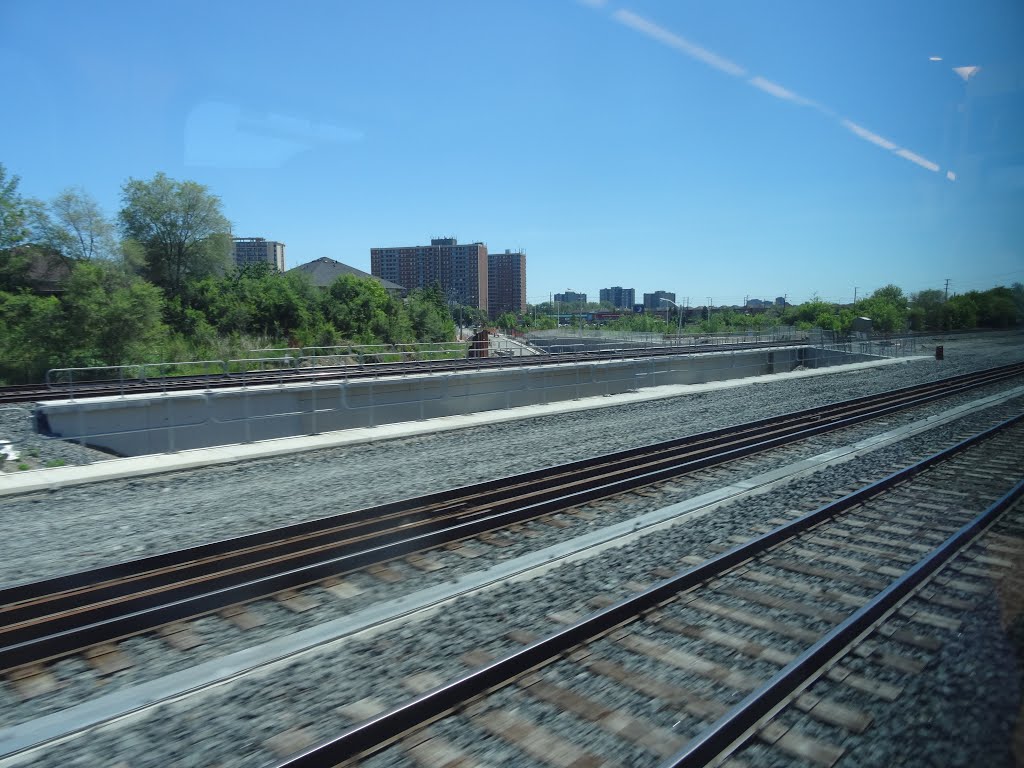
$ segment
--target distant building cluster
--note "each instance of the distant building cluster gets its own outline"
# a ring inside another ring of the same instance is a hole
[[[637,311],[636,289],[615,286],[608,288],[604,288],[599,291],[600,301],[610,303],[613,308],[633,311]],[[642,304],[644,311],[662,310],[672,307],[661,299],[676,303],[676,293],[661,290],[650,293],[644,293]]]
[[[259,237],[248,237],[244,238],[233,238],[233,258],[236,266],[243,267],[249,264],[260,263],[268,263],[279,272],[285,272],[285,258],[284,254],[285,244],[280,242],[267,240]]]
[[[438,286],[452,306],[460,305],[481,308],[493,319],[505,313],[522,314],[527,308],[526,254],[521,251],[488,252],[486,244],[479,242],[460,244],[455,237],[432,238],[429,245],[370,248],[371,270],[369,274],[324,256],[290,271],[306,273],[315,285],[326,287],[343,274],[376,279],[392,296],[403,297],[411,290]],[[681,311],[675,292],[660,290],[643,294],[642,303],[637,303],[636,289],[614,286],[600,289],[598,300],[611,306],[613,312],[593,313],[615,318],[620,311],[640,312]],[[257,237],[232,238],[234,263],[240,267],[255,263],[267,263],[280,272],[285,272],[284,243]],[[561,312],[575,313],[586,310],[588,294],[568,289],[553,295],[553,302],[562,305]],[[783,308],[790,306],[784,295],[773,299],[745,298],[744,308],[755,311],[773,307]],[[691,306],[687,298],[686,312]]]
[[[753,309],[760,309],[774,306],[782,308],[786,307],[788,304],[785,297],[776,297],[774,301],[766,299],[748,298],[745,302],[745,307]]]
[[[486,244],[480,241],[460,244],[455,237],[431,238],[429,245],[378,247],[370,249],[371,274],[323,256],[290,271],[306,273],[315,285],[326,287],[343,274],[376,279],[392,296],[403,297],[411,290],[438,286],[451,306],[461,305],[480,308],[493,320],[504,313],[521,314],[527,310],[526,254],[520,251],[489,252]],[[613,286],[599,290],[599,301],[610,306],[613,312],[595,313],[609,315],[608,319],[621,316],[621,311],[638,312],[665,312],[682,311],[675,292],[659,290],[642,294],[642,303],[638,303],[636,289]],[[233,238],[233,256],[237,266],[264,262],[281,272],[285,271],[284,243],[257,237]],[[575,313],[586,310],[588,294],[568,289],[553,295],[553,301],[561,306],[561,312]],[[789,306],[785,296],[773,299],[745,298],[744,306],[751,310]],[[687,298],[686,309],[691,307]]]
[[[486,311],[492,319],[505,312],[520,313],[526,311],[526,255],[520,251],[489,254],[486,244],[479,242],[460,245],[455,237],[433,238],[429,245],[370,248],[372,276],[396,283],[410,290],[438,285],[451,304],[476,307]]]

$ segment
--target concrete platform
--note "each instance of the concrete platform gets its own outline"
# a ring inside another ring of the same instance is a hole
[[[658,356],[422,374],[394,377],[300,381],[224,389],[98,397],[40,403],[35,409],[39,433],[88,445],[121,456],[139,456],[392,424],[419,421],[634,392],[662,385],[704,383],[875,359],[863,354],[804,346]]]
[[[52,468],[0,475],[0,497],[122,478],[142,476],[242,462],[248,460],[434,433],[478,426],[630,404],[753,385],[760,383],[834,374],[930,358],[922,357],[886,359],[835,366],[824,369],[806,370],[699,384],[657,386],[638,391],[471,414],[447,416],[424,421],[413,421],[337,431],[152,455],[103,460],[87,465]]]

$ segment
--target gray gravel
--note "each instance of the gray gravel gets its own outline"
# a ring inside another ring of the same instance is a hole
[[[921,674],[903,678],[904,692],[890,705],[859,695],[847,696],[848,703],[872,713],[875,722],[864,735],[833,739],[847,750],[839,765],[845,768],[875,768],[879,766],[903,766],[909,768],[1012,768],[1020,763],[1014,753],[1014,738],[1024,703],[1024,623],[1020,609],[1021,574],[1017,572],[1003,584],[987,581],[990,591],[981,596],[963,596],[948,588],[942,592],[977,603],[971,610],[956,612],[927,605],[927,610],[963,621],[960,630],[927,629],[943,646],[937,653],[923,652],[916,655],[930,663]],[[739,755],[750,765],[795,768],[806,765],[759,744],[750,744]],[[817,682],[811,689],[814,694],[837,696],[842,687],[826,680]],[[807,731],[817,728],[808,718],[788,713],[788,721]],[[1024,522],[1024,506],[1018,504],[1013,515],[1018,525]],[[906,645],[899,652],[907,654]],[[844,664],[855,666],[846,658]]]
[[[214,615],[195,621],[195,630],[208,642],[187,653],[171,651],[158,636],[133,637],[122,645],[136,664],[108,679],[73,659],[60,661],[55,668],[64,687],[50,695],[19,703],[8,690],[0,687],[0,728],[92,698],[98,689],[105,692],[159,677],[181,669],[358,611],[375,603],[404,595],[412,583],[418,589],[443,583],[493,564],[588,533],[595,523],[570,515],[557,516],[565,528],[554,528],[541,522],[527,524],[525,534],[510,539],[511,545],[499,548],[476,545],[482,556],[471,560],[441,549],[430,555],[445,568],[426,574],[399,560],[389,566],[404,576],[403,581],[389,586],[363,572],[350,575],[349,581],[365,591],[343,602],[315,586],[305,592],[320,604],[301,615],[290,612],[274,600],[261,600],[250,607],[266,621],[262,627],[245,631]],[[594,514],[599,525],[609,526],[718,488],[725,482],[734,482],[878,432],[879,426],[870,422],[850,430],[823,436],[760,456],[749,457],[724,468],[714,468],[643,489],[643,494],[629,494],[588,504],[581,509]],[[831,489],[848,491],[875,477],[954,442],[958,436],[992,424],[1019,412],[1024,402],[1020,398],[929,432],[850,464],[851,472],[827,471]],[[823,491],[818,477],[792,485],[784,497],[792,499],[817,498]],[[760,507],[752,500],[747,508],[768,519],[780,510],[777,500]],[[921,413],[903,415],[907,421],[921,418]],[[894,427],[899,419],[893,416],[885,427]]]
[[[965,426],[951,425],[822,472],[772,492],[725,507],[696,525],[679,526],[593,559],[563,566],[541,580],[507,585],[477,597],[464,599],[445,614],[446,621],[404,627],[365,641],[352,642],[329,654],[305,658],[267,679],[248,679],[214,692],[199,705],[192,700],[166,706],[130,728],[101,733],[49,750],[36,761],[39,765],[92,764],[102,756],[118,755],[134,766],[162,765],[201,754],[206,762],[226,765],[261,765],[273,760],[263,741],[288,727],[311,726],[321,738],[344,727],[347,722],[335,708],[371,695],[391,705],[409,697],[401,682],[405,676],[430,670],[445,678],[462,672],[459,654],[478,647],[498,654],[511,648],[503,633],[511,626],[538,632],[551,630],[550,611],[579,608],[580,595],[621,591],[626,580],[650,580],[650,570],[660,565],[676,565],[684,554],[710,555],[710,546],[737,534],[749,534],[752,527],[789,509],[811,508],[819,495],[883,473],[944,441],[948,443]],[[492,756],[509,754],[508,749],[495,742]],[[964,421],[976,424],[987,418],[978,415]],[[976,669],[971,679],[986,680]],[[989,424],[996,420],[994,412],[987,414]]]
[[[507,475],[866,394],[887,390],[1024,358],[1024,335],[1010,335],[993,338],[945,340],[946,361],[918,360],[854,372],[839,373],[648,402],[363,445],[144,478],[62,489],[1,500],[0,522],[19,521],[17,526],[7,525],[0,546],[0,584],[30,580],[206,542]]]
[[[4,456],[0,454],[0,482],[4,473],[12,473],[59,466],[83,464],[111,458],[109,454],[64,441],[44,438],[36,434],[33,427],[32,407],[27,404],[16,405],[0,405],[0,440],[10,441],[14,450],[18,453],[18,458],[13,460],[3,460]]]

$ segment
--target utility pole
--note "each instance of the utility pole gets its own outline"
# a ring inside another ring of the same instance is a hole
[[[945,290],[944,301],[948,300],[948,292],[950,280],[948,277],[946,280],[945,278]]]
[[[854,286],[854,297],[853,302],[855,308],[857,302],[857,298],[858,286]]]
[[[671,305],[676,308],[677,318],[677,344],[681,339],[681,330],[683,321],[682,312],[682,307],[672,300],[665,298],[660,298],[660,301]],[[668,309],[666,306],[666,324],[668,321]]]
[[[708,304],[707,309],[707,320],[710,321],[711,314],[712,310],[712,297],[708,296],[707,299]]]

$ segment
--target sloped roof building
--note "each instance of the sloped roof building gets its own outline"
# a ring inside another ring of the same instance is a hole
[[[378,281],[392,295],[403,297],[408,293],[406,288],[390,281],[365,272],[327,257],[321,257],[305,264],[295,267],[287,271],[302,273],[309,276],[314,285],[325,288],[335,281],[339,277],[346,275],[361,278],[368,278]]]

